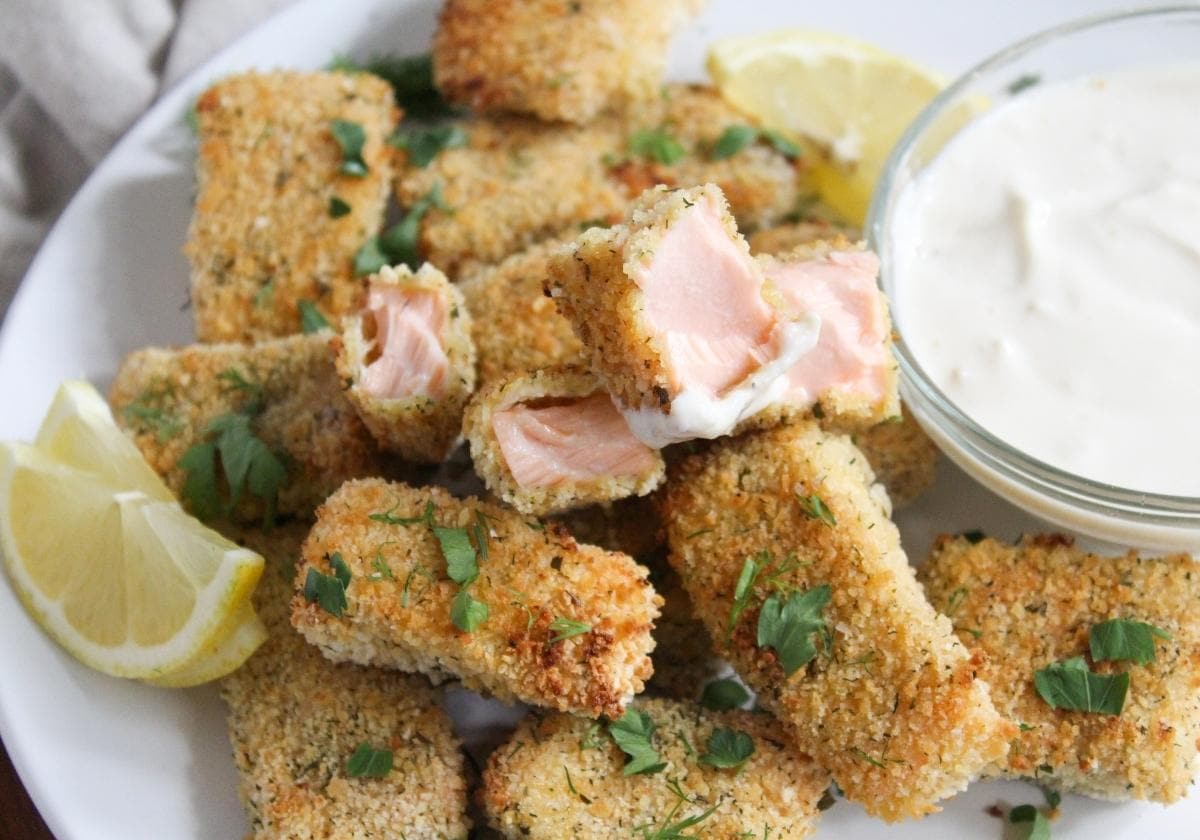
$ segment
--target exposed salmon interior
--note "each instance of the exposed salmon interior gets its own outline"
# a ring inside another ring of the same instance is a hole
[[[492,423],[503,456],[516,482],[524,488],[551,487],[574,481],[583,481],[605,477],[637,475],[654,468],[656,461],[653,451],[633,435],[626,421],[605,392],[598,392],[582,398],[541,400],[515,404],[493,414]]]
[[[875,284],[880,262],[872,252],[834,252],[821,259],[787,263],[770,263],[767,275],[792,307],[818,315],[821,321],[817,345],[787,371],[788,388],[781,401],[797,405],[810,405],[826,394],[836,391],[860,394],[874,400],[882,399],[888,387],[888,374],[893,362],[885,342],[889,328],[882,299]]]
[[[674,391],[696,387],[716,396],[744,380],[749,374],[778,353],[771,336],[778,317],[762,296],[762,277],[753,259],[730,235],[722,223],[722,209],[714,200],[705,196],[671,224],[654,251],[653,256],[634,279],[644,293],[646,326],[662,340],[669,381]]]
[[[444,393],[450,363],[442,344],[449,322],[446,301],[434,291],[385,285],[374,285],[370,288],[364,321],[373,320],[374,342],[372,353],[374,357],[364,369],[360,384],[369,393],[381,399],[396,399],[423,395],[438,400]]]

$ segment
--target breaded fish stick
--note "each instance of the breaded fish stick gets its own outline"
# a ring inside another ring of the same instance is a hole
[[[221,682],[221,693],[227,705],[230,738],[240,778],[239,791],[256,840],[289,840],[293,838],[389,836],[400,825],[409,840],[465,837],[471,825],[467,815],[467,786],[459,743],[433,689],[420,677],[329,662],[290,627],[288,620],[292,570],[308,527],[307,523],[281,527],[268,534],[257,528],[238,535],[239,540],[266,556],[269,565],[255,595],[255,607],[270,629],[271,639],[240,669]],[[353,776],[349,762],[361,745],[391,753],[391,770],[377,778]]]
[[[607,840],[624,837],[702,837],[711,840],[735,840],[749,837],[788,840],[810,836],[820,815],[817,806],[829,783],[828,775],[781,738],[777,724],[767,716],[741,712],[713,713],[689,703],[644,699],[630,708],[647,717],[654,727],[650,741],[667,767],[656,773],[624,775],[625,756],[601,726],[562,714],[532,715],[523,722],[509,741],[493,753],[484,774],[482,801],[490,824],[506,837],[539,840]],[[716,729],[741,732],[753,751],[741,767],[712,767],[701,760]]]
[[[498,0],[448,0],[441,12],[432,48],[436,86],[448,99],[480,112],[503,111],[527,113],[548,121],[586,123],[603,110],[622,103],[657,96],[665,68],[668,43],[673,31],[698,11],[704,0]]]
[[[986,683],[974,677],[983,663],[955,638],[950,622],[928,604],[900,546],[899,535],[872,491],[872,476],[864,458],[845,437],[823,432],[811,421],[717,443],[705,454],[690,457],[672,472],[664,504],[670,558],[716,646],[758,694],[759,702],[790,728],[798,746],[829,770],[848,798],[863,805],[869,813],[891,821],[931,813],[940,800],[960,790],[985,767],[1004,758],[1015,727],[996,713]]]
[[[628,224],[583,232],[572,250],[558,253],[550,261],[550,286],[560,308],[583,343],[589,364],[616,400],[635,435],[658,449],[673,442],[722,436],[784,394],[784,373],[817,345],[820,322],[812,315],[784,309],[740,235],[719,188],[711,185],[671,191],[661,187],[646,192],[633,210]]]
[[[487,487],[520,512],[539,516],[561,511],[650,493],[663,479],[666,467],[660,454],[637,439],[597,378],[581,369],[557,367],[513,375],[492,383],[475,395],[467,409],[464,426],[476,471]]]
[[[810,190],[803,161],[764,143],[751,144],[729,157],[715,158],[712,149],[726,130],[749,122],[709,87],[670,85],[655,99],[585,126],[550,125],[518,118],[481,119],[459,123],[468,138],[467,147],[443,150],[427,167],[405,166],[397,175],[396,195],[401,206],[410,207],[437,188],[451,213],[434,207],[420,219],[422,255],[456,281],[548,237],[578,233],[581,227],[596,223],[611,224],[621,220],[630,204],[646,189],[658,184],[685,187],[711,182],[722,188],[740,225],[748,229],[772,224],[787,216]]]
[[[648,582],[647,571],[625,555],[577,544],[563,529],[531,522],[504,508],[473,499],[457,500],[439,488],[418,489],[377,480],[349,481],[319,509],[317,521],[304,547],[292,617],[293,624],[331,659],[422,672],[437,682],[454,675],[469,688],[486,691],[506,702],[516,700],[578,714],[618,716],[650,675],[651,628],[661,602]],[[340,616],[324,595],[312,601],[314,582],[347,573]]]
[[[781,256],[802,246],[810,245],[816,242],[843,238],[854,243],[861,238],[861,232],[850,226],[819,217],[808,217],[795,222],[791,221],[757,230],[746,235],[752,254],[761,255]]]
[[[341,336],[334,341],[338,373],[350,385],[347,394],[380,446],[414,462],[441,462],[460,438],[463,410],[475,387],[475,353],[471,335],[471,320],[460,291],[449,283],[441,272],[426,262],[415,275],[407,266],[385,267],[370,278],[366,308],[359,314],[344,317]]]
[[[108,396],[119,424],[131,435],[148,462],[196,513],[197,494],[186,491],[189,474],[203,472],[204,464],[189,465],[188,453],[206,442],[219,442],[223,438],[213,426],[228,423],[243,426],[268,449],[285,473],[274,507],[279,513],[308,515],[347,478],[380,473],[385,467],[374,441],[343,392],[327,343],[329,335],[320,333],[269,340],[253,346],[237,344],[194,345],[178,349],[145,348],[124,358]],[[266,500],[254,494],[254,477],[232,513],[238,519],[258,518],[267,506]],[[242,436],[239,453],[261,454],[249,438]],[[226,477],[234,466],[222,463]]]
[[[254,341],[301,331],[300,301],[308,301],[331,319],[361,305],[361,287],[351,268],[354,254],[381,225],[392,174],[391,153],[385,142],[399,116],[389,84],[368,74],[277,72],[247,72],[220,81],[202,95],[196,105],[199,139],[197,166],[198,191],[186,251],[192,265],[191,296],[199,341]]]
[[[1196,770],[1200,729],[1200,638],[1200,564],[1185,554],[1151,559],[1134,554],[1105,558],[1074,547],[1069,539],[1052,535],[1027,538],[1013,547],[991,539],[940,537],[920,574],[932,603],[951,618],[963,644],[981,655],[979,676],[991,685],[992,698],[1000,712],[1021,725],[1007,758],[987,768],[989,774],[1035,778],[1043,785],[1105,799],[1146,799],[1169,804],[1187,795]],[[1050,707],[1034,687],[1035,672],[1060,661],[1088,655],[1091,628],[1112,618],[1148,623],[1170,636],[1152,641],[1154,660],[1144,664],[1089,659],[1088,669],[1105,675],[1129,673],[1129,688],[1119,716]]]

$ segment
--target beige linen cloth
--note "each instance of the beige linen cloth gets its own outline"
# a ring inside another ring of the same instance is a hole
[[[55,218],[90,171],[138,116],[181,76],[257,22],[293,0],[0,0],[0,322],[28,265]]]

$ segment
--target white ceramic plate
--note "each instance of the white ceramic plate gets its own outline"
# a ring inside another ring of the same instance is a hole
[[[180,252],[191,211],[193,148],[183,118],[191,100],[216,76],[253,67],[322,67],[336,54],[427,51],[438,5],[434,0],[304,0],[237,42],[166,95],[112,151],[66,210],[29,271],[0,335],[0,438],[30,438],[60,380],[82,376],[105,388],[123,354],[146,344],[188,343],[193,335],[187,301],[188,268]],[[177,840],[243,837],[248,827],[238,801],[221,703],[212,689],[172,692],[107,678],[75,663],[44,636],[26,616],[8,586],[0,584],[0,735],[37,805],[59,840]],[[673,76],[700,79],[704,46],[715,37],[787,26],[810,26],[853,34],[915,58],[952,76],[1006,44],[1053,23],[1129,3],[1099,0],[944,3],[937,0],[840,0],[836,2],[714,0],[702,23],[680,39],[673,54]],[[977,784],[934,817],[890,827],[869,819],[857,807],[841,802],[825,815],[817,836],[844,838],[1000,838],[1004,828],[984,810],[995,803],[1040,802],[1040,793],[1029,784]],[[979,527],[1006,538],[1039,527],[944,464],[939,486],[901,521],[910,555],[922,557],[934,533]],[[1114,805],[1067,797],[1055,838],[1197,837],[1200,798],[1168,809],[1138,804]],[[502,708],[453,691],[449,703],[464,738],[475,743],[506,717]]]

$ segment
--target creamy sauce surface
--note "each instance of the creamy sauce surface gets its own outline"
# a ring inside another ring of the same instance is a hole
[[[1032,86],[964,129],[900,195],[892,234],[895,305],[899,327],[918,362],[951,400],[991,433],[1029,455],[1080,476],[1134,490],[1200,496],[1200,62],[1145,65],[1101,76]]]

